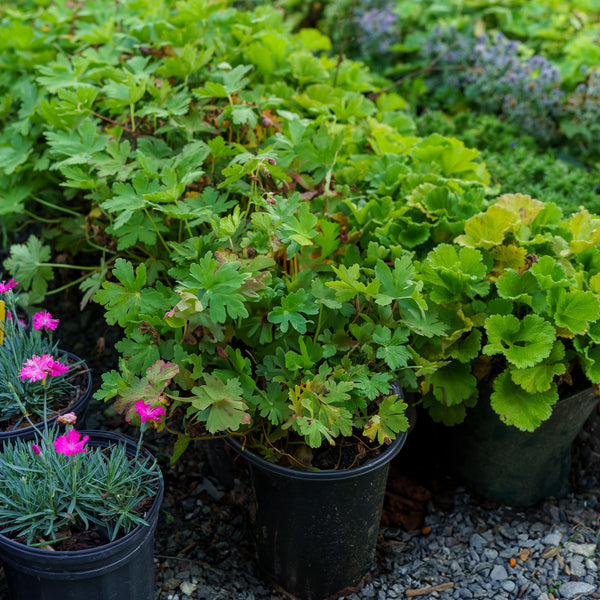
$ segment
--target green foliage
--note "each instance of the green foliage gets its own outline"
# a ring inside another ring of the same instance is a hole
[[[87,253],[81,289],[105,307],[107,321],[124,329],[119,370],[106,374],[97,398],[115,399],[117,408],[133,419],[132,402],[144,396],[169,408],[179,454],[192,436],[238,434],[247,436],[247,443],[287,452],[300,442],[316,447],[357,432],[384,444],[406,427],[403,402],[391,391],[393,381],[423,394],[423,402],[436,419],[455,424],[478,399],[478,381],[494,377],[493,406],[506,422],[530,430],[548,415],[559,386],[578,360],[590,381],[600,381],[598,320],[600,219],[578,205],[596,207],[594,170],[577,172],[497,118],[427,112],[413,120],[407,99],[426,99],[420,76],[403,78],[410,61],[399,62],[389,73],[403,77],[397,86],[345,56],[342,29],[330,39],[314,29],[294,31],[278,9],[266,4],[244,11],[229,2],[123,1],[98,0],[88,6],[12,10],[2,17],[1,65],[0,214],[16,221],[28,214],[48,221],[43,237],[75,262]],[[483,4],[437,3],[422,7],[398,0],[400,34],[390,50],[410,57],[419,46],[418,32],[441,20],[491,29],[506,26],[538,40],[540,49],[553,46],[520,12],[510,23],[506,6],[482,9]],[[5,265],[43,298],[52,275],[50,247],[33,238],[13,247]],[[543,401],[529,411],[528,397],[541,393]],[[344,1],[339,9],[350,16],[352,4]],[[544,3],[543,19],[555,19]]]
[[[434,365],[432,371],[423,373],[423,402],[435,419],[451,425],[463,420],[467,411],[478,399],[478,383],[493,379],[492,407],[505,423],[524,431],[532,431],[551,415],[552,408],[575,368],[580,367],[589,381],[597,382],[596,334],[600,317],[600,298],[597,273],[600,263],[596,241],[598,221],[584,209],[565,219],[555,205],[546,205],[523,194],[504,194],[483,212],[466,219],[463,233],[455,237],[454,244],[442,244],[430,251],[421,263],[421,276],[424,282],[423,292],[428,306],[452,324],[453,333],[414,343],[414,348],[421,357],[416,363]]]
[[[135,272],[131,263],[118,259],[112,274],[119,282],[105,281],[95,298],[107,307],[107,319],[123,324],[129,339],[118,346],[125,354],[119,371],[106,374],[97,398],[116,399],[115,407],[130,418],[135,400],[143,399],[157,402],[169,398],[172,415],[184,414],[185,435],[190,437],[199,426],[211,434],[239,432],[264,444],[298,437],[314,448],[357,431],[384,444],[409,425],[403,413],[406,405],[390,392],[392,381],[415,382],[410,372],[413,354],[408,344],[414,321],[425,331],[424,306],[411,256],[403,251],[390,266],[379,257],[363,269],[359,262],[349,262],[349,241],[339,242],[340,247],[323,255],[313,249],[316,230],[305,239],[287,237],[287,248],[277,232],[289,230],[305,212],[307,202],[294,193],[288,197],[268,195],[266,200],[255,198],[245,218],[236,218],[236,225],[222,234],[223,221],[213,217],[204,224],[204,235],[188,240],[185,246],[174,246],[172,275],[176,294],[165,293],[160,280],[149,286],[142,264]],[[324,231],[332,231],[336,220],[319,212],[310,223]],[[248,240],[258,241],[261,235],[266,237],[248,253]],[[150,340],[153,353],[143,350]]]
[[[453,117],[437,111],[427,111],[417,118],[418,132],[422,135],[435,132],[458,138],[471,148],[479,148],[490,173],[491,182],[500,193],[520,192],[548,203],[555,203],[567,214],[578,211],[581,205],[593,213],[600,213],[600,197],[597,191],[600,179],[596,164],[586,167],[571,157],[572,152],[568,148],[558,149],[542,148],[517,128],[493,115],[482,115],[468,110]]]
[[[0,113],[1,137],[0,213],[14,217],[17,210],[45,221],[44,244],[33,238],[24,245],[13,245],[6,265],[42,298],[58,262],[50,263],[51,250],[63,250],[61,265],[86,260],[79,282],[84,292],[106,308],[106,320],[125,330],[117,347],[122,356],[119,372],[106,374],[98,397],[115,398],[117,408],[132,418],[132,400],[150,392],[153,402],[170,402],[170,418],[180,421],[178,452],[196,432],[236,432],[254,436],[254,443],[304,441],[315,447],[357,431],[385,443],[405,426],[402,403],[389,391],[394,380],[408,387],[416,385],[410,335],[415,332],[428,339],[447,330],[423,300],[411,249],[423,251],[448,238],[484,206],[488,175],[479,153],[452,138],[435,135],[418,138],[404,99],[392,92],[370,95],[382,83],[359,63],[328,55],[330,40],[314,30],[294,33],[274,6],[259,6],[244,12],[226,0],[212,3],[126,0],[118,4],[101,0],[87,6],[21,8],[3,14],[0,92],[7,97]],[[161,366],[169,376],[156,383],[154,371]]]

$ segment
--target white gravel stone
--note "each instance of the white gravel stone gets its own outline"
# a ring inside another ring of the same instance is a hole
[[[576,554],[587,557],[591,557],[594,553],[596,549],[596,543],[570,543],[565,546],[565,549],[572,554]]]
[[[508,574],[506,568],[501,565],[495,565],[492,570],[490,574],[490,578],[494,580],[500,581],[504,581],[508,578]]]
[[[560,597],[568,599],[577,597],[581,598],[581,595],[591,594],[592,592],[596,591],[596,587],[592,584],[587,583],[583,582],[566,582],[561,585],[559,589]]]
[[[556,546],[560,545],[562,538],[562,534],[558,531],[553,531],[543,536],[542,543],[549,546]]]

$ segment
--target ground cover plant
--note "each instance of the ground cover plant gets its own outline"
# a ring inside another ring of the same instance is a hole
[[[554,149],[542,149],[532,137],[523,135],[519,128],[506,122],[495,115],[480,114],[470,111],[465,111],[452,117],[440,110],[426,110],[415,119],[418,133],[424,135],[435,132],[461,139],[466,146],[480,149],[491,176],[491,183],[499,194],[510,193],[516,190],[542,201],[555,203],[566,213],[577,212],[581,206],[594,213],[600,213],[600,175],[596,165],[587,166],[569,156],[562,156]]]
[[[595,213],[598,208],[597,129],[598,93],[598,76],[594,68],[597,51],[594,40],[600,26],[598,6],[589,2],[545,2],[525,3],[515,0],[500,3],[455,1],[444,3],[386,2],[375,0],[366,3],[338,2],[308,5],[290,0],[283,5],[297,27],[311,23],[332,36],[332,52],[358,57],[374,71],[384,74],[392,80],[384,89],[398,91],[409,101],[408,109],[416,122],[418,135],[438,133],[459,138],[468,146],[481,150],[497,193],[521,192],[546,202],[554,202],[567,213],[577,212],[582,206]]]

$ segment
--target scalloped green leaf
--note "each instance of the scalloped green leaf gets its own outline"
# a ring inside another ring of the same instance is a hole
[[[424,387],[426,390],[431,387],[431,391],[437,400],[444,406],[448,407],[460,404],[470,397],[477,394],[477,380],[471,373],[470,368],[470,364],[464,364],[453,361],[434,372],[425,376],[424,381]]]
[[[495,282],[499,297],[529,306],[535,311],[539,313],[544,311],[546,306],[545,294],[541,291],[537,280],[533,273],[527,270],[520,274],[516,270],[509,269]]]
[[[463,422],[466,416],[466,409],[465,404],[461,404],[450,406],[446,406],[440,403],[435,397],[433,393],[429,393],[423,396],[423,406],[428,412],[434,422],[438,423],[442,423],[447,426],[452,426]]]
[[[593,383],[600,384],[600,345],[596,344],[590,344],[589,341],[584,338],[575,338],[574,345],[578,352],[581,365],[587,378]]]
[[[481,347],[482,332],[478,329],[473,329],[468,335],[457,340],[453,345],[448,348],[447,355],[458,360],[460,363],[469,363],[475,359],[480,353]]]
[[[513,310],[513,302],[509,300],[502,298],[494,298],[490,300],[487,306],[487,314],[490,315],[496,314],[505,315],[512,314]]]
[[[487,270],[480,252],[472,248],[460,248],[447,244],[440,244],[428,254],[421,268],[423,279],[432,285],[431,294],[432,300],[439,303],[450,303],[457,302],[465,296],[472,298],[476,295],[486,296],[489,291],[489,283],[486,278]]]
[[[531,314],[520,320],[513,315],[492,315],[485,321],[485,327],[489,342],[483,348],[483,353],[488,355],[501,354],[505,356],[508,361],[519,368],[532,367],[550,355],[556,336],[554,327],[540,316]]]
[[[103,282],[102,289],[98,290],[94,296],[94,300],[106,307],[105,320],[112,325],[117,323],[121,326],[132,330],[140,320],[143,313],[166,311],[172,307],[170,293],[162,294],[166,287],[146,288],[146,267],[143,262],[137,266],[134,273],[133,264],[119,257],[115,262],[111,275],[121,283],[109,281]]]
[[[541,363],[532,367],[521,369],[512,367],[509,369],[512,381],[529,393],[533,394],[540,392],[544,392],[550,389],[555,376],[565,373],[568,364],[564,362],[565,354],[565,349],[563,344],[558,339],[554,345],[551,353],[549,357]]]
[[[319,306],[309,294],[302,287],[295,292],[292,292],[281,298],[281,306],[276,306],[268,313],[267,318],[269,322],[278,325],[282,333],[286,333],[290,325],[301,334],[306,333],[307,328],[307,324],[312,322],[303,315],[313,315],[319,313]]]
[[[521,224],[528,225],[532,224],[536,217],[544,209],[544,203],[527,195],[519,193],[502,194],[497,200],[495,205],[511,211]]]
[[[416,275],[414,266],[412,262],[411,257],[408,253],[404,253],[400,258],[395,258],[393,270],[382,260],[378,260],[374,269],[376,278],[382,284],[375,297],[375,303],[385,306],[390,304],[395,301],[413,298],[422,286],[422,282],[416,280]]]
[[[135,403],[141,400],[150,404],[151,408],[167,403],[162,393],[179,371],[179,365],[162,360],[158,360],[146,370],[145,375],[141,378],[136,377],[127,371],[127,380],[120,378],[111,382],[117,387],[105,397],[109,398],[115,395],[115,390],[118,397],[114,404],[115,410],[121,414],[125,415],[126,420],[135,424],[139,424],[139,417],[135,408]]]
[[[465,233],[455,238],[455,243],[464,246],[474,248],[482,248],[489,249],[501,244],[504,240],[506,235],[512,228],[515,213],[500,206],[492,205],[486,212],[475,215],[467,220],[465,224]]]
[[[479,181],[485,184],[489,183],[490,177],[485,165],[477,160],[481,155],[479,150],[466,147],[463,142],[454,138],[448,138],[435,133],[416,143],[410,153],[415,162],[430,170],[436,164],[444,177],[458,177],[463,179]]]
[[[572,215],[567,222],[569,230],[573,236],[568,247],[572,253],[577,254],[600,243],[600,218],[593,217],[587,210],[584,209]]]
[[[408,330],[404,330],[400,328],[394,330],[392,335],[390,328],[378,326],[372,336],[373,341],[380,345],[375,356],[384,360],[390,369],[395,370],[407,366],[408,362],[412,357],[410,350],[405,344],[408,339]]]
[[[549,256],[541,256],[538,261],[532,265],[529,271],[534,275],[538,282],[541,290],[548,290],[557,286],[562,287],[569,287],[573,284],[573,280],[567,277],[565,270],[561,264]]]
[[[490,255],[495,262],[494,267],[494,273],[502,273],[506,269],[513,269],[518,270],[526,265],[525,259],[528,251],[524,248],[511,243],[512,244],[501,245],[490,249]]]
[[[490,397],[492,409],[497,413],[505,424],[515,426],[518,430],[531,432],[538,428],[540,424],[551,416],[553,406],[558,400],[558,395],[556,384],[552,384],[548,391],[530,394],[512,381],[510,373],[506,370],[496,377],[493,384],[494,390]]]
[[[191,391],[193,395],[187,399],[199,413],[198,418],[203,418],[208,408],[206,418],[206,426],[209,432],[214,433],[230,430],[237,431],[241,425],[250,423],[250,416],[247,412],[248,408],[243,399],[243,391],[238,379],[233,378],[224,383],[216,376],[204,373],[205,384],[193,387]]]
[[[548,299],[549,309],[553,315],[555,322],[558,327],[564,327],[575,334],[581,334],[585,332],[591,322],[597,321],[600,315],[600,301],[597,295],[590,291],[586,291],[578,290],[568,291],[563,288],[555,287],[550,290],[548,294]]]
[[[363,432],[366,437],[372,440],[376,438],[379,444],[389,443],[395,438],[397,433],[408,429],[409,423],[405,413],[407,406],[399,396],[395,395],[391,395],[383,399],[379,406],[377,414],[373,415],[367,424],[364,428]]]

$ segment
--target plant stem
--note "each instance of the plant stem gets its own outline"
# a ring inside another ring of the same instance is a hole
[[[323,309],[323,304],[320,305],[320,306],[318,318],[317,325],[313,338],[313,343],[316,343],[318,336],[319,335],[322,323]]]
[[[47,296],[58,293],[72,286],[77,284],[85,279],[91,275],[86,274],[73,281],[58,288],[52,290],[46,293]]]
[[[29,211],[25,210],[24,213],[37,221],[50,224],[55,223],[60,223],[61,219],[46,219],[35,214]]]
[[[146,207],[144,207],[144,211],[146,215],[149,219],[158,237],[161,241],[167,252],[171,252],[163,237],[157,227],[154,221],[150,215]]]
[[[32,195],[32,199],[46,206],[55,210],[65,212],[63,213],[69,214],[76,217],[81,217],[81,214],[67,208],[53,204],[53,203],[43,200],[40,198]],[[36,215],[35,217],[37,220],[38,218]]]
[[[67,264],[55,263],[39,263],[37,267],[45,267],[64,268],[68,268],[72,269],[79,270],[93,271],[98,269],[98,267],[88,267],[84,266]]]

